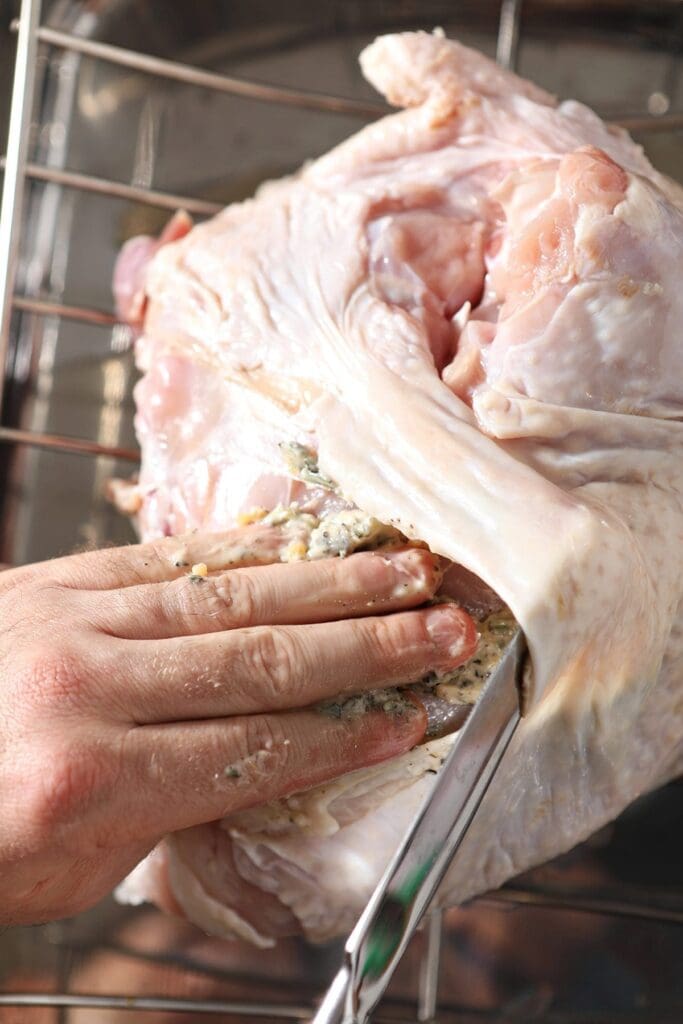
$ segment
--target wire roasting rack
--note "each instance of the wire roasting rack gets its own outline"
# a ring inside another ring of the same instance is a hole
[[[164,212],[183,208],[199,219],[216,213],[230,196],[183,194],[152,187],[158,139],[154,126],[154,98],[145,101],[135,145],[134,166],[130,182],[65,166],[68,149],[63,135],[41,144],[45,126],[37,112],[51,103],[66,124],[82,71],[82,61],[135,74],[123,84],[133,90],[139,79],[190,86],[211,97],[220,94],[279,108],[340,117],[341,135],[388,110],[373,98],[352,98],[210,70],[92,37],[102,3],[75,4],[79,18],[65,16],[68,3],[21,0],[19,15],[12,23],[16,50],[0,218],[0,501],[5,503],[0,561],[21,561],[44,553],[45,547],[30,537],[18,545],[27,500],[22,479],[45,473],[48,462],[28,463],[20,458],[21,451],[88,456],[98,467],[85,484],[93,494],[116,468],[129,471],[139,459],[129,429],[121,425],[132,380],[130,367],[115,375],[114,396],[108,395],[106,372],[96,440],[48,429],[52,418],[41,406],[41,380],[51,382],[61,324],[108,332],[109,350],[125,360],[130,341],[128,330],[107,307],[64,299],[65,271],[59,260],[65,243],[56,211],[72,193]],[[74,922],[47,926],[40,934],[15,930],[0,949],[0,977],[6,950],[29,950],[24,958],[45,957],[54,969],[49,992],[33,985],[0,984],[0,1015],[49,1007],[51,1020],[119,1020],[104,1013],[173,1015],[176,1020],[206,1015],[228,1019],[302,1020],[308,1018],[338,959],[337,950],[307,951],[292,979],[265,976],[187,953],[191,941],[179,925],[167,925],[172,934],[151,950],[126,932],[125,922],[146,921],[145,912],[108,907]],[[672,929],[683,924],[683,894],[668,886],[574,879],[570,871],[547,869],[511,884],[459,914],[502,914],[511,907],[528,922],[539,921],[538,914],[597,920]],[[452,933],[449,916],[433,910],[408,967],[408,976],[383,1002],[377,1020],[525,1020],[613,1022],[623,1017],[592,1010],[589,1015],[552,1014],[552,999],[537,986],[528,998],[472,1010],[448,992],[448,959],[443,950]],[[672,33],[658,86],[643,102],[620,109],[609,102],[608,88],[603,113],[645,139],[660,136],[676,140],[683,129],[683,96],[678,96],[678,76],[683,57],[683,4],[655,4]],[[162,965],[223,986],[220,997],[157,996],[144,991],[107,992],[104,967],[102,981],[85,991],[73,986],[74,963],[95,949],[132,964]],[[503,66],[516,68],[524,41],[523,29],[528,10],[544,8],[549,19],[570,19],[577,3],[504,1],[487,6],[495,20],[494,54]],[[633,1008],[623,1020],[683,1020],[683,993],[675,1011]],[[394,3],[399,24],[426,26],[417,4]],[[98,543],[112,538],[111,520],[100,515],[95,529],[82,537]],[[667,933],[665,948],[683,952],[680,928]],[[63,85],[56,96],[49,90],[55,62]],[[608,19],[625,7],[608,1],[599,6]],[[671,161],[683,170],[683,150],[673,146]],[[369,4],[386,21],[388,4]],[[46,540],[48,555],[56,552],[62,540]],[[657,43],[657,17],[645,26]],[[43,230],[48,207],[50,231]]]

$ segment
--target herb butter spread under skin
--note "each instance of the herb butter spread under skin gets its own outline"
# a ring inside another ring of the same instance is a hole
[[[296,533],[296,540],[285,545],[281,556],[283,560],[292,561],[304,558],[344,557],[356,551],[378,550],[405,544],[407,539],[395,528],[388,526],[356,509],[347,509],[318,518],[294,504],[286,508],[278,507],[260,520],[265,524],[277,525]],[[429,722],[428,737],[451,731],[463,724],[464,717],[445,714],[440,703],[470,706],[475,703],[484,685],[513,636],[516,623],[509,610],[503,608],[482,619],[478,624],[479,636],[478,647],[473,657],[456,669],[446,674],[433,673],[408,688],[419,698],[429,693],[429,700],[425,702]],[[393,713],[402,713],[406,707],[406,699],[401,697],[399,690],[394,688],[321,704],[321,711],[336,718],[354,717],[367,711],[381,709]],[[437,596],[435,603],[449,600],[448,596]],[[309,455],[309,460],[314,466],[313,457]]]

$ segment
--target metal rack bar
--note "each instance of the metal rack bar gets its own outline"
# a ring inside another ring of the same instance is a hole
[[[211,216],[223,209],[224,205],[199,198],[179,195],[108,180],[74,171],[45,166],[28,162],[23,169],[26,177],[36,180],[153,206],[175,211],[182,208],[188,212],[204,216]],[[5,158],[0,158],[0,169],[6,162]]]
[[[22,0],[16,53],[2,203],[0,210],[0,416],[2,408],[12,306],[11,300],[15,283],[25,179],[25,166],[28,149],[36,69],[37,33],[40,17],[40,0]]]
[[[267,1003],[212,1000],[202,1000],[199,1006],[196,1000],[173,998],[94,995],[63,993],[41,993],[20,992],[0,995],[0,1006],[91,1008],[146,1011],[189,1012],[196,1013],[199,1008],[202,1013],[214,1015],[223,1014],[273,1018],[298,1021],[309,1017],[313,1007],[294,1004]]]
[[[620,115],[612,119],[613,123],[632,133],[645,134],[656,134],[683,130],[683,113],[672,112],[659,115],[653,114],[631,114]]]
[[[585,895],[577,893],[565,894],[548,891],[543,892],[506,885],[489,896],[483,897],[487,903],[511,903],[519,907],[535,907],[625,917],[676,924],[683,924],[683,909],[656,906],[651,903],[620,899],[611,896]]]
[[[165,1011],[201,1015],[228,1015],[301,1021],[309,1018],[314,1008],[293,1005],[241,1003],[227,1001],[117,996],[83,996],[64,993],[46,994],[18,993],[11,996],[0,996],[0,1006],[42,1007],[79,1009],[94,1008],[125,1010],[141,1012]],[[618,1021],[630,1024],[651,1024],[655,1020],[665,1021],[651,1006],[643,1010],[619,1012],[615,1015],[614,1011],[589,1013],[559,1012],[534,1016],[534,1020],[552,1022],[556,1024],[578,1024],[579,1020],[592,1024],[614,1024]],[[504,1009],[472,1009],[449,1005],[444,1008],[447,1020],[464,1024],[478,1024],[485,1021],[491,1024],[507,1024],[528,1019],[513,1011],[513,1016]],[[388,1011],[380,1011],[375,1018],[377,1024],[408,1024],[414,1018],[401,1008],[397,1013],[392,1006]],[[674,1019],[667,1016],[666,1021]]]
[[[139,463],[140,457],[139,452],[131,449],[107,446],[83,439],[79,439],[50,434],[39,433],[0,425],[0,443],[24,444],[39,448],[57,450],[73,454],[92,456],[105,456],[135,463]]]
[[[127,326],[113,314],[105,311],[78,306],[68,305],[53,301],[15,295],[12,299],[12,305],[16,310],[44,316],[56,316],[102,326]]]
[[[201,69],[189,65],[62,32],[42,25],[36,29],[38,41],[149,74],[245,98],[305,109],[359,117],[365,119],[381,116],[388,112],[388,108],[378,103],[372,103],[286,87],[264,84]],[[21,19],[12,23],[14,27],[21,23]]]
[[[417,1016],[418,1024],[427,1024],[435,1019],[438,1001],[438,988],[440,968],[441,945],[443,926],[443,910],[439,908],[429,912],[426,930],[426,942],[420,965]]]
[[[496,59],[505,69],[516,70],[520,38],[520,28],[522,0],[502,0],[497,39]]]

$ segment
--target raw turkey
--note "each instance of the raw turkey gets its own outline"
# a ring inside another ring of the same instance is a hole
[[[226,527],[254,509],[307,509],[319,517],[357,512],[423,542],[485,583],[509,607],[526,634],[531,657],[524,692],[525,718],[440,895],[444,902],[460,902],[574,845],[621,811],[633,798],[679,773],[683,759],[683,511],[683,343],[683,191],[656,172],[632,140],[577,102],[556,103],[555,98],[437,32],[382,36],[360,55],[363,74],[400,112],[374,123],[291,178],[263,186],[253,200],[232,206],[198,228],[177,220],[149,262],[151,243],[128,243],[116,273],[122,310],[140,321],[137,424],[143,464],[132,502],[144,537]],[[208,931],[266,943],[297,930],[321,940],[351,927],[423,796],[451,739],[445,736],[393,761],[279,802],[169,837],[122,886],[121,897],[177,907]],[[308,481],[282,455],[300,451],[314,453]]]

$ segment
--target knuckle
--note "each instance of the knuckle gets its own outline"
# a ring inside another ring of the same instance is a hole
[[[200,619],[204,630],[207,622],[213,622],[217,630],[233,628],[253,622],[257,606],[257,600],[252,580],[245,574],[232,572],[213,577],[208,577],[196,581],[186,578],[168,583],[162,588],[160,603],[163,616],[170,623],[176,623],[178,618],[193,630]]]
[[[245,679],[253,680],[260,683],[268,694],[280,700],[287,697],[293,698],[308,683],[308,673],[306,667],[306,660],[291,630],[275,627],[257,629],[246,636],[240,652]]]
[[[257,802],[263,795],[270,796],[284,791],[287,787],[287,777],[294,759],[293,753],[294,747],[282,723],[277,715],[249,716],[243,720],[240,748],[241,756],[240,766],[243,789],[245,784],[249,787],[249,802]]]
[[[363,551],[362,553],[353,553],[344,558],[336,557],[321,558],[308,562],[298,563],[304,565],[310,572],[318,575],[320,582],[332,587],[339,587],[344,583],[357,577],[359,572],[359,566],[374,555]]]
[[[198,617],[205,618],[211,611],[206,580],[199,585],[185,576],[177,580],[165,582],[159,585],[159,607],[162,617],[172,630],[180,622],[188,626],[192,632],[195,627]]]
[[[344,559],[322,559],[318,562],[311,563],[314,570],[319,576],[319,585],[333,593],[337,592],[345,597],[349,596],[356,602],[364,601],[370,608],[378,599],[385,600],[389,595],[392,585],[396,583],[396,573],[388,559],[375,552],[358,552]]]
[[[101,761],[92,750],[79,744],[64,742],[54,744],[37,759],[32,776],[27,782],[25,805],[32,829],[41,835],[47,836],[75,822],[81,828],[87,811],[101,787],[103,772]]]
[[[30,708],[46,709],[52,711],[65,710],[82,702],[87,684],[87,677],[81,656],[72,651],[58,647],[53,650],[39,649],[26,656],[13,673],[18,696]]]
[[[428,627],[427,616],[421,611],[416,611],[397,616],[401,621],[397,624],[402,633],[404,647],[416,649],[432,656],[435,649],[435,641]]]
[[[396,572],[390,562],[380,554],[373,552],[355,554],[348,561],[349,570],[352,570],[352,577],[360,593],[364,593],[373,598],[384,596],[392,584],[396,583]]]
[[[245,719],[245,745],[250,754],[256,751],[263,750],[277,752],[282,752],[287,750],[285,731],[277,715],[263,715],[261,716],[251,716]]]
[[[247,625],[257,620],[259,612],[259,598],[253,578],[248,571],[240,570],[234,570],[210,579],[220,609],[235,626],[242,625]]]
[[[406,616],[400,615],[391,615],[384,617],[377,617],[366,625],[361,624],[365,646],[373,663],[393,665],[406,647],[405,636],[405,629],[402,622]]]
[[[395,613],[368,621],[368,628],[364,638],[370,664],[376,668],[386,671],[387,677],[392,676],[396,671],[400,673],[410,665],[419,665],[423,660],[433,657],[434,644],[428,632],[424,616],[418,611]]]

